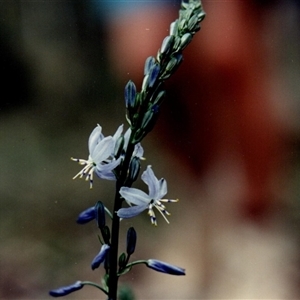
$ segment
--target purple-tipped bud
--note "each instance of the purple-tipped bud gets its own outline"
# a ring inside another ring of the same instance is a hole
[[[144,71],[144,75],[147,75],[150,71],[150,70],[155,63],[155,58],[151,56],[152,57],[148,57],[145,62]]]
[[[105,208],[102,202],[100,201],[98,201],[95,206],[96,219],[97,223],[99,229],[103,228],[105,225]]]
[[[132,227],[130,227],[127,232],[127,247],[126,251],[128,255],[130,255],[134,253],[136,244],[137,236],[135,229]]]
[[[125,92],[124,92],[126,108],[130,108],[134,107],[136,95],[136,87],[134,83],[130,80],[126,85],[125,88]]]
[[[159,75],[160,69],[160,65],[158,64],[154,64],[150,70],[149,75],[148,87],[152,88],[155,83]]]
[[[158,260],[153,259],[149,259],[147,262],[147,266],[152,269],[156,271],[172,275],[185,275],[185,269],[169,264]]]
[[[50,296],[55,297],[59,297],[67,295],[75,291],[79,290],[84,286],[81,281],[78,281],[73,284],[68,286],[62,287],[55,290],[52,290],[49,292]]]
[[[106,244],[104,244],[101,248],[100,252],[99,252],[93,260],[91,264],[92,271],[93,270],[94,270],[100,266],[101,264],[105,259],[108,252],[110,248],[110,246]]]
[[[85,210],[79,214],[76,222],[79,224],[85,224],[95,219],[96,214],[95,213],[95,208],[94,206]]]

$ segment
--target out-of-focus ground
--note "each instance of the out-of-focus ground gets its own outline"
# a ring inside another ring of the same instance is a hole
[[[96,225],[92,224],[81,226],[75,223],[78,213],[101,199],[110,209],[114,191],[114,183],[96,180],[92,191],[84,180],[71,180],[80,169],[69,157],[87,158],[87,138],[98,122],[106,135],[113,134],[118,126],[125,121],[123,89],[128,79],[138,76],[129,70],[120,71],[109,54],[122,55],[118,42],[110,31],[115,26],[102,18],[106,12],[95,8],[90,1],[61,2],[53,1],[37,2],[9,1],[0,3],[0,46],[2,78],[1,82],[0,131],[1,204],[0,215],[0,299],[49,299],[48,290],[80,280],[101,280],[101,270],[91,271],[90,263],[99,250]],[[151,164],[159,178],[164,177],[168,182],[168,197],[181,199],[179,203],[168,206],[171,215],[169,226],[160,217],[157,228],[152,227],[146,214],[123,222],[124,230],[134,224],[138,234],[138,244],[133,259],[157,258],[186,268],[187,275],[183,277],[167,276],[139,266],[122,278],[121,282],[132,285],[138,299],[271,299],[299,299],[300,162],[299,157],[300,112],[299,91],[300,66],[299,9],[292,0],[269,7],[261,25],[273,56],[273,69],[279,84],[283,86],[282,97],[277,97],[277,83],[274,88],[274,106],[283,125],[288,152],[283,155],[282,169],[285,178],[275,177],[272,185],[276,200],[280,203],[268,218],[261,223],[240,220],[234,207],[239,198],[243,177],[234,161],[226,160],[216,163],[205,176],[199,178],[171,147],[166,146],[160,130],[164,125],[163,120],[143,143],[147,160],[142,167]],[[67,299],[106,299],[101,293],[91,287],[84,287],[82,291],[69,295]],[[179,138],[177,146],[186,149],[186,141]],[[148,30],[161,30],[150,23]],[[162,119],[168,118],[166,108],[161,115]],[[206,30],[204,21],[198,38]],[[168,34],[162,27],[163,36]],[[117,17],[111,23],[119,21]],[[190,148],[194,147],[191,139]]]

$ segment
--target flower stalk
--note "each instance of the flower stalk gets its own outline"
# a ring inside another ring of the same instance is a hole
[[[164,82],[173,75],[183,60],[182,52],[192,40],[194,35],[200,28],[200,23],[204,18],[205,14],[202,9],[201,0],[182,0],[179,16],[170,26],[170,35],[164,39],[156,57],[148,57],[145,62],[144,71],[144,79],[139,93],[134,83],[130,80],[125,87],[124,95],[126,110],[126,119],[130,127],[123,135],[123,125],[120,125],[114,135],[105,137],[102,132],[102,128],[99,124],[92,132],[88,140],[89,155],[87,160],[74,158],[71,159],[83,165],[83,169],[73,178],[86,177],[91,189],[94,182],[93,175],[106,180],[115,180],[115,193],[112,213],[100,200],[96,205],[85,210],[78,216],[77,223],[85,224],[95,219],[102,236],[99,240],[102,245],[100,251],[94,258],[91,265],[93,270],[98,269],[103,264],[105,272],[101,286],[95,283],[87,281],[78,281],[71,285],[50,291],[50,295],[54,297],[60,297],[81,289],[85,285],[92,285],[103,291],[107,295],[109,300],[117,300],[118,280],[120,276],[127,273],[134,266],[138,264],[144,264],[149,268],[156,271],[172,275],[185,275],[184,269],[156,259],[140,260],[129,263],[131,255],[135,250],[137,237],[134,227],[128,229],[126,251],[119,256],[119,242],[120,218],[133,218],[146,209],[153,225],[158,225],[153,208],[157,210],[168,224],[169,222],[166,216],[170,215],[163,203],[177,202],[179,199],[162,199],[167,193],[167,181],[162,177],[159,181],[149,165],[140,178],[147,184],[149,193],[130,187],[138,178],[144,151],[140,143],[143,139],[154,127],[158,118],[160,107],[165,97]],[[106,224],[105,213],[111,218],[111,231]],[[130,207],[122,207],[125,201]]]

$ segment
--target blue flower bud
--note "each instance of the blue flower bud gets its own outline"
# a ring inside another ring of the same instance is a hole
[[[97,223],[99,229],[102,229],[105,225],[105,208],[102,202],[100,201],[98,201],[95,206],[96,219]]]
[[[95,208],[94,206],[87,209],[80,213],[78,217],[76,222],[79,224],[85,224],[95,219],[96,214],[95,213]]]
[[[185,269],[169,264],[158,260],[153,259],[149,259],[147,262],[147,266],[152,269],[156,271],[172,275],[185,275]]]
[[[108,252],[110,248],[110,246],[106,244],[104,244],[101,248],[100,252],[99,252],[93,260],[91,264],[92,271],[93,270],[94,270],[100,266],[101,264],[105,259]]]
[[[75,291],[79,290],[84,286],[81,281],[78,281],[73,284],[68,286],[62,287],[55,290],[52,290],[49,292],[50,296],[55,297],[59,297],[67,295]]]
[[[130,108],[134,107],[136,94],[136,87],[133,81],[129,80],[125,87],[125,92],[124,92],[126,108]]]
[[[155,63],[155,58],[151,56],[147,58],[145,62],[144,71],[144,76],[148,74],[150,70]]]
[[[127,232],[127,248],[126,250],[128,255],[130,255],[134,253],[136,244],[137,236],[135,229],[132,227],[130,227]]]
[[[150,70],[149,75],[148,87],[152,88],[155,83],[159,75],[160,69],[160,65],[158,64],[154,64]]]

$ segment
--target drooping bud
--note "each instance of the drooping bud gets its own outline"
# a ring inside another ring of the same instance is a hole
[[[92,271],[93,270],[94,270],[100,266],[101,264],[105,259],[108,252],[110,248],[110,246],[106,244],[104,244],[101,248],[100,252],[96,255],[91,264]]]
[[[149,259],[147,262],[147,266],[152,269],[156,271],[172,275],[185,275],[185,269],[169,264],[158,260],[153,259]]]
[[[63,287],[53,290],[52,289],[49,293],[50,296],[54,297],[58,297],[65,296],[75,291],[80,290],[84,286],[81,281],[78,281],[73,284],[68,286]]]
[[[95,210],[95,206],[94,206],[85,210],[79,214],[76,222],[79,224],[85,224],[95,219],[96,215]]]

